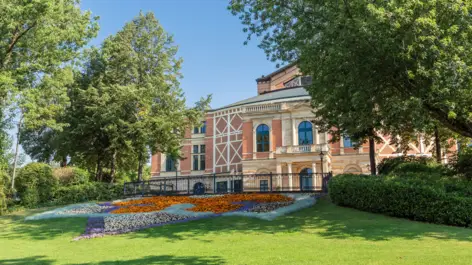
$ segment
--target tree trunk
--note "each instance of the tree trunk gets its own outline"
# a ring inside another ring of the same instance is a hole
[[[370,136],[369,139],[369,155],[370,161],[371,175],[376,175],[376,167],[375,150],[375,140],[373,136]]]
[[[19,121],[18,120],[17,128],[16,143],[14,160],[13,165],[13,170],[11,184],[11,188],[14,193],[15,191],[15,184],[16,172],[17,164],[19,153],[19,147],[20,139],[21,127],[23,119],[23,118],[22,114]]]
[[[102,179],[103,172],[102,165],[102,161],[101,161],[102,159],[100,155],[99,155],[97,159],[97,163],[96,176],[96,181],[100,181],[101,183]]]
[[[436,125],[434,131],[435,137],[436,157],[437,163],[441,164],[442,163],[441,150],[441,145],[440,140],[439,131],[437,126]]]
[[[143,168],[144,164],[143,161],[143,157],[142,153],[140,153],[138,161],[138,181],[142,181],[143,179]]]
[[[116,149],[113,153],[112,157],[110,173],[110,183],[113,183],[114,181],[115,176],[116,172],[116,158],[117,154]]]
[[[67,157],[63,157],[61,163],[61,165],[59,166],[63,167],[67,167]]]

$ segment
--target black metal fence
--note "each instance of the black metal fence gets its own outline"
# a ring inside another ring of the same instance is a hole
[[[143,196],[156,195],[192,195],[215,194],[233,193],[254,192],[327,192],[327,185],[328,181],[332,176],[332,172],[327,173],[321,173],[305,174],[301,173],[267,174],[258,174],[212,175],[185,176],[167,177],[157,177],[150,180],[138,182],[128,182],[124,184],[124,192],[125,196],[134,196],[139,195]]]

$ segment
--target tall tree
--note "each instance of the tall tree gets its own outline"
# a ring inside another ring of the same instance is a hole
[[[166,33],[155,17],[153,13],[141,14],[125,25],[123,29],[104,43],[103,49],[106,57],[107,65],[103,82],[106,86],[122,86],[134,90],[135,96],[129,110],[133,117],[127,120],[128,135],[134,151],[138,158],[138,179],[142,180],[143,168],[148,159],[150,153],[161,152],[168,152],[175,153],[179,148],[186,129],[191,127],[202,118],[203,110],[208,104],[210,98],[204,99],[194,108],[188,109],[178,82],[181,77],[180,70],[182,59],[176,57],[177,49],[170,34]]]
[[[0,58],[0,105],[9,97],[16,101],[14,104],[18,109],[19,114],[17,127],[19,136],[24,124],[31,128],[43,124],[51,124],[51,113],[58,111],[53,108],[58,104],[48,105],[41,104],[49,100],[53,103],[54,99],[46,99],[41,97],[48,95],[60,95],[64,84],[58,85],[58,80],[65,81],[67,73],[60,69],[77,56],[77,51],[87,43],[97,32],[96,20],[91,18],[90,13],[81,11],[77,0],[54,0],[34,1],[12,0],[0,0]],[[14,188],[14,182],[20,137],[17,137],[16,152],[12,180],[12,188]],[[55,86],[59,91],[48,90],[49,85]],[[44,116],[48,120],[41,120]],[[59,79],[53,82],[53,78]]]
[[[151,153],[160,152],[178,155],[185,130],[199,122],[209,102],[209,98],[202,99],[193,108],[188,108],[179,84],[181,59],[176,57],[177,47],[173,44],[172,37],[165,32],[152,13],[141,14],[123,27],[117,34],[106,39],[100,48],[93,48],[86,51],[82,65],[76,73],[76,83],[69,92],[71,104],[64,118],[70,126],[66,127],[61,135],[67,145],[62,153],[68,153],[72,163],[84,165],[89,169],[94,168],[97,180],[104,180],[104,172],[107,168],[109,180],[113,182],[117,170],[128,171],[133,167],[138,170],[138,178],[142,180],[143,168]]]
[[[423,117],[436,119],[442,126],[467,137],[472,137],[472,70],[472,57],[470,53],[472,46],[472,18],[470,14],[472,1],[428,0],[402,1],[374,1],[360,0],[338,1],[319,1],[305,0],[295,1],[273,0],[233,0],[229,7],[233,13],[239,15],[249,36],[262,36],[260,47],[264,49],[271,60],[288,62],[297,60],[303,73],[313,76],[313,85],[308,88],[312,95],[318,92],[329,92],[320,95],[316,104],[339,114],[347,114],[345,108],[357,109],[363,103],[370,105],[369,111],[374,110],[382,115],[380,125],[385,129],[396,131],[400,128],[409,127],[411,131],[424,129]],[[329,97],[329,93],[339,94],[343,92],[354,99],[348,106],[339,106]],[[360,111],[356,114],[350,118],[361,119],[369,112]],[[402,115],[394,117],[400,109]]]

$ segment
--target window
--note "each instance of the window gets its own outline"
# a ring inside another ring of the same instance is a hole
[[[263,124],[262,124],[257,127],[256,132],[257,152],[268,152],[269,150],[270,143],[269,140],[269,128],[267,125]]]
[[[343,139],[344,148],[350,148],[354,147],[354,146],[356,143],[352,141],[350,137],[348,136],[344,136]]]
[[[263,192],[268,191],[269,189],[268,180],[260,180],[260,191]]]
[[[166,170],[167,172],[176,171],[176,163],[175,159],[174,159],[169,156],[167,156],[166,159]]]
[[[194,127],[193,130],[193,134],[205,134],[206,132],[206,121],[204,121],[200,127]]]
[[[305,121],[301,123],[300,124],[298,127],[299,145],[309,145],[313,144],[313,133],[312,126],[311,122]]]
[[[200,133],[206,133],[206,121],[204,121],[202,127],[200,129]]]
[[[222,182],[217,182],[216,185],[217,189],[217,193],[224,193],[228,192],[228,182],[226,181],[220,181]]]
[[[205,145],[193,145],[193,156],[192,154],[193,164],[192,169],[196,171],[201,170],[205,170]]]

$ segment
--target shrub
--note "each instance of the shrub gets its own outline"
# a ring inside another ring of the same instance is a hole
[[[472,180],[472,148],[470,147],[463,147],[465,148],[461,148],[461,150],[458,154],[455,160],[452,164],[455,171],[464,177],[469,180]]]
[[[1,171],[0,172],[0,215],[3,215],[5,212],[7,208],[6,195],[6,177],[8,177],[7,174]]]
[[[405,156],[399,156],[401,157],[386,158],[381,161],[378,165],[378,167],[377,165],[378,173],[383,175],[391,173],[395,168],[402,164],[407,163],[412,163],[426,165],[434,165],[436,164],[433,158],[427,157]]]
[[[454,175],[454,171],[449,168],[442,165],[434,163],[430,164],[426,164],[415,162],[408,162],[397,165],[391,172],[391,175],[404,176],[412,176],[418,178],[440,179],[446,177],[450,177]]]
[[[104,201],[118,199],[123,197],[123,186],[119,185],[97,182],[91,182],[83,184],[70,186],[59,187],[54,193],[52,204],[66,204],[83,202],[92,201]]]
[[[53,170],[53,174],[56,179],[58,179],[59,182],[62,186],[75,185],[87,183],[89,180],[89,174],[87,171],[80,168],[74,167],[64,167],[62,168],[57,168]]]
[[[398,178],[387,176],[376,177],[372,176],[346,175],[338,175],[330,180],[329,185],[329,195],[333,202],[339,205],[351,207],[361,210],[414,220],[434,223],[467,227],[471,227],[472,209],[472,198],[463,196],[464,189],[459,189],[459,192],[455,191],[447,190],[443,184],[433,183],[430,185],[424,181],[419,181],[418,179]],[[459,184],[453,187],[459,188],[464,182],[454,182],[447,179],[446,184]]]
[[[41,163],[30,163],[24,167],[19,170],[18,175],[15,181],[15,187],[20,195],[21,199],[21,204],[28,207],[34,207],[41,203],[47,202],[51,200],[53,191],[55,190],[58,184],[57,179],[53,176],[51,167],[49,165]]]

